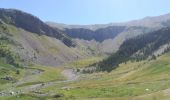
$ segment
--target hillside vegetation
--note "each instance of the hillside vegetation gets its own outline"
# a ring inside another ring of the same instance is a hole
[[[64,95],[63,100],[67,99],[65,98],[80,100],[93,100],[91,99],[98,100],[150,100],[166,100],[170,97],[169,93],[170,83],[169,75],[170,67],[169,61],[170,57],[169,54],[167,54],[163,56],[158,57],[156,60],[147,61],[149,60],[144,60],[140,62],[133,62],[129,61],[125,64],[120,64],[118,68],[109,73],[105,73],[101,72],[99,73],[87,74],[80,76],[79,80],[78,80],[74,82],[63,84],[58,84],[42,89],[42,92],[47,92],[60,93]]]
[[[75,25],[58,25],[54,26],[48,25],[35,16],[18,10],[10,9],[0,9],[0,100],[169,100],[170,96],[170,43],[170,34],[169,22],[170,16],[169,14],[161,16],[141,19],[142,20],[133,21],[125,23],[114,24],[114,23],[103,25],[87,25],[83,26]]]
[[[11,34],[10,36],[8,28],[1,20],[0,22],[0,61],[5,63],[13,65],[17,67],[18,67],[20,66],[19,61],[20,60],[19,57],[15,52],[11,51],[11,45],[15,43],[14,42],[11,38]]]
[[[98,70],[105,71],[111,71],[115,68],[118,67],[119,64],[125,62],[129,60],[136,61],[138,61],[146,59],[149,57],[151,57],[151,59],[156,59],[156,56],[158,55],[154,55],[154,52],[160,48],[160,47],[164,45],[169,44],[170,40],[169,41],[170,36],[169,31],[170,33],[170,29],[168,28],[164,28],[166,29],[161,29],[161,30],[146,34],[137,36],[137,37],[130,39],[129,39],[122,44],[117,52],[113,54],[109,57],[103,61],[98,64]],[[167,48],[164,48],[163,52],[160,52],[160,55],[165,52],[169,51],[169,47],[165,47]]]

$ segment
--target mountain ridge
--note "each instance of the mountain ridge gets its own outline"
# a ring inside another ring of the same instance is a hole
[[[165,20],[170,19],[170,13],[166,13],[168,14],[164,14],[156,16],[148,16],[140,19],[132,20],[124,22],[119,22],[115,23],[113,22],[106,24],[97,24],[81,25],[75,25],[77,24],[72,25],[61,23],[59,23],[51,21],[46,21],[47,24],[53,27],[60,27],[60,29],[69,28],[67,29],[76,28],[82,28],[89,29],[94,31],[98,29],[99,28],[105,28],[111,26],[129,26],[127,25],[134,26],[139,26],[141,25],[136,25],[134,24],[139,24],[139,21],[144,21],[153,20],[153,19],[157,21],[158,22],[163,21],[167,21]]]
[[[116,26],[115,25],[106,27],[104,26],[91,27],[91,29],[87,29],[87,27],[81,28],[82,27],[76,28],[75,27],[62,29],[59,26],[55,27],[46,25],[44,22],[31,15],[13,10],[2,9],[8,11],[0,11],[0,99],[5,100],[57,100],[97,100],[111,100],[113,99],[118,100],[169,100],[170,96],[170,51],[170,24],[169,13],[167,17],[146,18],[137,21],[133,21],[131,24]]]
[[[166,15],[162,15],[153,17],[146,17],[142,19],[136,20],[131,21],[123,23],[119,23],[113,24],[115,23],[108,24],[90,25],[71,25],[71,26],[64,24],[59,24],[59,25],[54,23],[50,24],[51,23],[46,23],[52,27],[61,29],[62,31],[72,38],[76,40],[75,41],[83,43],[83,45],[90,46],[82,42],[90,42],[90,44],[93,45],[89,47],[93,47],[99,49],[96,51],[100,51],[105,54],[110,54],[117,51],[122,43],[126,40],[134,37],[141,34],[146,34],[150,32],[158,30],[162,28],[169,27],[170,25],[168,22],[170,19],[170,14],[164,14]],[[96,41],[96,43],[93,42],[91,41]],[[117,26],[117,30],[116,28]],[[97,42],[97,46],[96,44]]]
[[[33,33],[37,33],[39,35],[45,35],[57,38],[58,39],[59,39],[68,46],[75,46],[75,44],[69,39],[71,38],[66,37],[63,32],[57,29],[54,29],[50,27],[40,20],[39,18],[25,12],[19,10],[13,9],[2,9],[1,7],[0,11],[1,15],[0,13],[0,19],[4,21],[6,23],[14,25],[20,28],[22,28]]]
[[[1,24],[0,28],[2,32],[0,32],[0,37],[6,37],[7,41],[8,39],[13,40],[13,44],[9,44],[12,52],[15,53],[20,56],[21,60],[22,63],[26,64],[33,63],[42,65],[51,66],[55,67],[64,63],[67,62],[75,60],[79,58],[80,59],[90,56],[91,52],[89,49],[82,51],[83,47],[82,46],[78,44],[63,32],[61,30],[52,28],[46,24],[36,17],[31,15],[31,14],[26,13],[19,10],[7,9],[0,9],[0,20]],[[5,33],[3,32],[4,30],[8,32]],[[10,37],[6,35],[8,35],[9,33]]]

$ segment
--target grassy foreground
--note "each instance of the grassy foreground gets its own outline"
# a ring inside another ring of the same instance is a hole
[[[148,61],[134,62],[130,62],[120,64],[118,68],[109,73],[105,72],[102,72],[90,74],[80,74],[78,79],[73,81],[64,81],[64,76],[60,73],[64,70],[60,68],[55,68],[39,66],[34,66],[29,69],[31,71],[24,71],[23,69],[17,79],[22,79],[25,75],[29,75],[28,80],[18,86],[17,88],[20,89],[33,85],[39,84],[38,82],[46,83],[56,81],[63,81],[63,82],[50,85],[42,88],[38,90],[38,93],[35,93],[35,91],[30,91],[23,94],[12,96],[6,96],[0,97],[0,100],[169,100],[170,96],[170,55],[166,54],[157,58],[156,60]],[[40,73],[29,74],[35,71]],[[6,86],[1,85],[1,89]]]
[[[170,55],[158,57],[157,60],[148,61],[136,62],[128,62],[125,64],[120,64],[118,68],[114,70],[110,73],[97,73],[91,74],[81,75],[79,80],[69,83],[62,85],[57,85],[48,87],[41,90],[41,91],[46,92],[60,93],[64,95],[66,99],[67,98],[81,100],[92,100],[90,99],[97,100],[168,100],[170,97]],[[64,88],[62,87],[66,88],[68,89],[62,89]]]

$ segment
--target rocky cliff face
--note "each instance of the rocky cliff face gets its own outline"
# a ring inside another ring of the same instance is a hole
[[[125,26],[112,26],[105,28],[101,28],[94,31],[89,29],[78,28],[72,29],[65,29],[65,31],[63,32],[68,33],[66,34],[73,38],[77,38],[87,40],[95,40],[99,42],[102,42],[107,39],[112,39],[117,36],[117,35],[125,30]]]
[[[125,40],[135,37],[135,36],[147,33],[158,30],[162,28],[169,27],[170,25],[168,22],[169,22],[170,18],[170,14],[165,14],[167,15],[163,15],[154,17],[147,17],[139,20],[135,20],[123,23],[115,23],[105,24],[87,25],[72,25],[60,24],[51,22],[47,22],[48,25],[55,28],[59,28],[69,36],[76,40],[76,41],[88,46],[96,49],[96,51],[100,51],[100,52],[105,54],[109,54],[118,50],[120,46]],[[90,44],[91,46],[88,45]]]

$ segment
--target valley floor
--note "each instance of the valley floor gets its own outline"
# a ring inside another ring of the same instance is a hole
[[[83,60],[63,65],[64,66],[53,68],[55,67],[38,66],[34,65],[24,69],[20,69],[19,71],[15,70],[12,66],[1,63],[0,66],[1,70],[0,73],[1,77],[0,82],[0,100],[169,100],[170,96],[170,54],[166,54],[157,58],[156,60],[147,61],[147,60],[139,62],[132,62],[130,61],[126,63],[120,64],[118,68],[109,73],[105,72],[101,72],[90,74],[84,74],[75,71],[74,65],[77,65],[76,69],[79,68],[84,68],[87,63],[87,65],[91,63],[100,60],[97,58],[87,60]],[[11,67],[13,70],[11,71]]]

